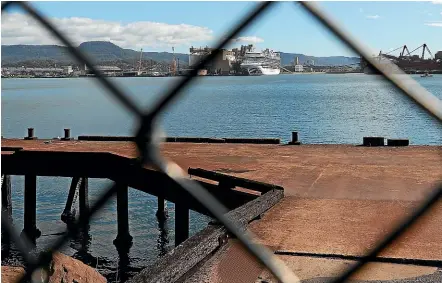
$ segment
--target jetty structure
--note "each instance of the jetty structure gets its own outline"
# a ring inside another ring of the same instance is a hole
[[[198,182],[228,208],[227,217],[257,235],[257,241],[267,247],[290,267],[303,280],[336,276],[350,264],[361,259],[367,250],[371,248],[436,186],[440,185],[442,172],[440,170],[442,146],[414,146],[408,140],[389,137],[361,137],[361,145],[310,145],[301,143],[299,132],[293,132],[289,144],[282,144],[280,139],[261,139],[168,137],[161,145],[161,153],[186,169],[190,178]],[[131,278],[129,282],[242,282],[274,282],[274,278],[216,221],[189,238],[189,209],[211,216],[206,208],[155,168],[141,167],[136,162],[137,152],[133,137],[79,136],[75,139],[70,136],[70,129],[65,129],[64,138],[54,140],[38,139],[31,128],[25,138],[2,138],[2,211],[12,219],[11,191],[24,189],[24,222],[23,233],[35,241],[41,234],[37,220],[36,193],[39,189],[37,176],[51,176],[70,177],[72,181],[64,211],[60,211],[60,217],[68,223],[72,207],[72,197],[78,191],[80,214],[88,214],[90,205],[87,194],[96,188],[88,186],[88,178],[112,179],[117,186],[117,236],[114,242],[117,250],[128,250],[137,238],[131,235],[127,194],[129,189],[139,190],[158,197],[157,221],[167,218],[167,202],[175,203],[175,248]],[[440,202],[389,248],[373,260],[368,269],[358,275],[357,280],[394,280],[407,283],[410,278],[417,278],[422,282],[440,282],[442,261],[442,205]],[[21,175],[25,177],[24,188],[11,187],[10,176]]]

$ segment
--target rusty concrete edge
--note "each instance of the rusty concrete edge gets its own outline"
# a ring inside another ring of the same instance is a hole
[[[174,282],[181,281],[192,273],[196,272],[195,267],[199,266],[213,255],[218,249],[227,243],[228,233],[224,226],[212,223],[204,229],[188,239],[180,245],[176,247],[164,256],[148,267],[144,269],[128,281],[129,283],[150,282]],[[272,190],[253,200],[227,213],[227,217],[238,225],[244,231],[247,227],[248,223],[258,218],[265,212],[281,200],[284,196],[283,190]]]
[[[378,256],[379,257],[371,258],[369,262],[389,263],[407,265],[422,266],[442,268],[442,260],[423,259],[407,258],[392,257]],[[296,252],[292,251],[276,250],[274,253],[277,255],[301,257],[319,258],[326,259],[335,259],[344,260],[359,261],[365,258],[363,255],[358,256],[341,254],[321,253]]]
[[[243,143],[266,144],[280,144],[280,138],[221,138],[199,137],[165,137],[164,140],[166,142],[177,142],[200,143]],[[131,141],[135,143],[136,137],[130,136],[78,136],[78,140],[85,141]]]

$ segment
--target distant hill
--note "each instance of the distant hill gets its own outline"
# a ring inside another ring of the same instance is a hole
[[[321,57],[309,56],[302,54],[292,53],[288,53],[280,52],[281,60],[281,65],[285,66],[288,65],[292,65],[297,56],[300,64],[305,64],[309,60],[314,60],[315,65],[322,66],[331,66],[348,65],[357,63],[361,62],[359,57],[332,56],[326,57]]]
[[[76,65],[76,61],[72,57],[66,47],[51,45],[2,45],[1,50],[2,54],[1,59],[2,66],[16,65],[22,63],[33,63],[37,64],[39,62],[44,63],[69,64]],[[80,50],[84,52],[97,64],[101,64],[105,62],[112,62],[124,64],[132,64],[139,61],[140,51],[128,49],[124,49],[110,42],[96,41],[91,42],[85,42],[79,45]],[[170,63],[174,55],[167,52],[143,52],[142,60],[151,60],[157,62],[165,62]],[[180,60],[180,65],[187,65],[188,59],[188,54],[175,53],[176,58]]]
[[[1,50],[2,54],[1,59],[2,66],[30,65],[65,65],[69,64],[76,65],[76,63],[69,53],[66,47],[54,45],[2,45]],[[97,64],[113,62],[118,65],[125,66],[133,66],[134,62],[138,62],[140,54],[138,50],[124,49],[110,42],[98,41],[80,43],[79,48],[83,51]],[[314,60],[316,65],[345,65],[359,62],[359,58],[355,57],[334,56],[328,57],[317,57],[301,54],[281,52],[281,65],[291,65],[297,55],[301,64],[309,60]],[[173,58],[173,54],[169,52],[143,52],[142,56],[143,60],[150,60],[163,63],[170,63]],[[189,54],[175,53],[175,56],[179,59],[181,67],[187,65],[189,61]]]

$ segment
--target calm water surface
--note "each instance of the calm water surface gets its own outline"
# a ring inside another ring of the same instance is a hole
[[[273,137],[288,141],[292,130],[299,130],[301,140],[306,143],[360,143],[363,136],[374,135],[395,138],[409,138],[412,144],[442,144],[441,127],[380,77],[360,74],[345,75],[290,75],[251,77],[211,77],[201,78],[183,93],[180,100],[169,108],[162,118],[162,126],[168,135],[218,137]],[[2,79],[2,135],[6,137],[21,137],[26,135],[26,128],[34,126],[37,137],[50,138],[63,135],[63,128],[71,128],[72,135],[131,135],[136,127],[134,116],[121,106],[92,79]],[[140,106],[147,107],[178,79],[176,78],[114,78]],[[414,77],[435,96],[442,97],[442,74],[429,78]]]
[[[341,143],[360,144],[363,136],[384,136],[390,138],[409,138],[411,144],[430,145],[442,144],[442,127],[425,113],[378,76],[351,74],[347,75],[289,75],[254,77],[214,77],[198,78],[194,84],[182,93],[181,99],[167,110],[160,119],[161,125],[168,136],[243,137],[259,137],[280,138],[285,142],[289,141],[291,131],[297,130],[303,143]],[[2,136],[7,137],[24,137],[29,126],[35,128],[35,135],[41,138],[51,138],[63,135],[63,128],[71,128],[71,136],[86,135],[132,135],[137,126],[135,117],[120,105],[92,79],[77,78],[73,79],[2,79],[2,123]],[[173,247],[174,235],[173,205],[169,204],[170,218],[164,227],[159,227],[155,217],[156,198],[130,189],[129,194],[130,224],[131,234],[134,238],[134,244],[128,255],[132,271],[145,266]],[[112,241],[116,236],[116,205],[114,200],[102,210],[92,223],[90,231],[91,238],[87,253],[80,254],[78,244],[71,242],[64,251],[96,266],[111,279],[120,263]],[[59,219],[64,207],[70,180],[66,178],[38,177],[38,225],[44,235],[36,243],[40,249],[50,243],[65,226]],[[169,87],[176,82],[178,78],[113,78],[137,104],[147,108]],[[435,75],[431,78],[413,77],[435,95],[442,99],[442,75]],[[21,229],[23,216],[23,193],[21,189],[13,189],[13,211],[15,224]],[[89,192],[92,203],[109,182],[105,180],[90,180]],[[195,213],[191,213],[191,234],[203,228],[209,219]],[[13,177],[13,188],[23,188],[23,177]]]

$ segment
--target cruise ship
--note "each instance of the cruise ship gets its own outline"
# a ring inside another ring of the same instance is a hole
[[[243,59],[240,66],[245,73],[249,75],[276,75],[280,74],[280,61],[281,61],[279,53],[269,49],[265,49],[264,51],[260,52],[255,51],[253,47],[252,49],[245,52]]]

